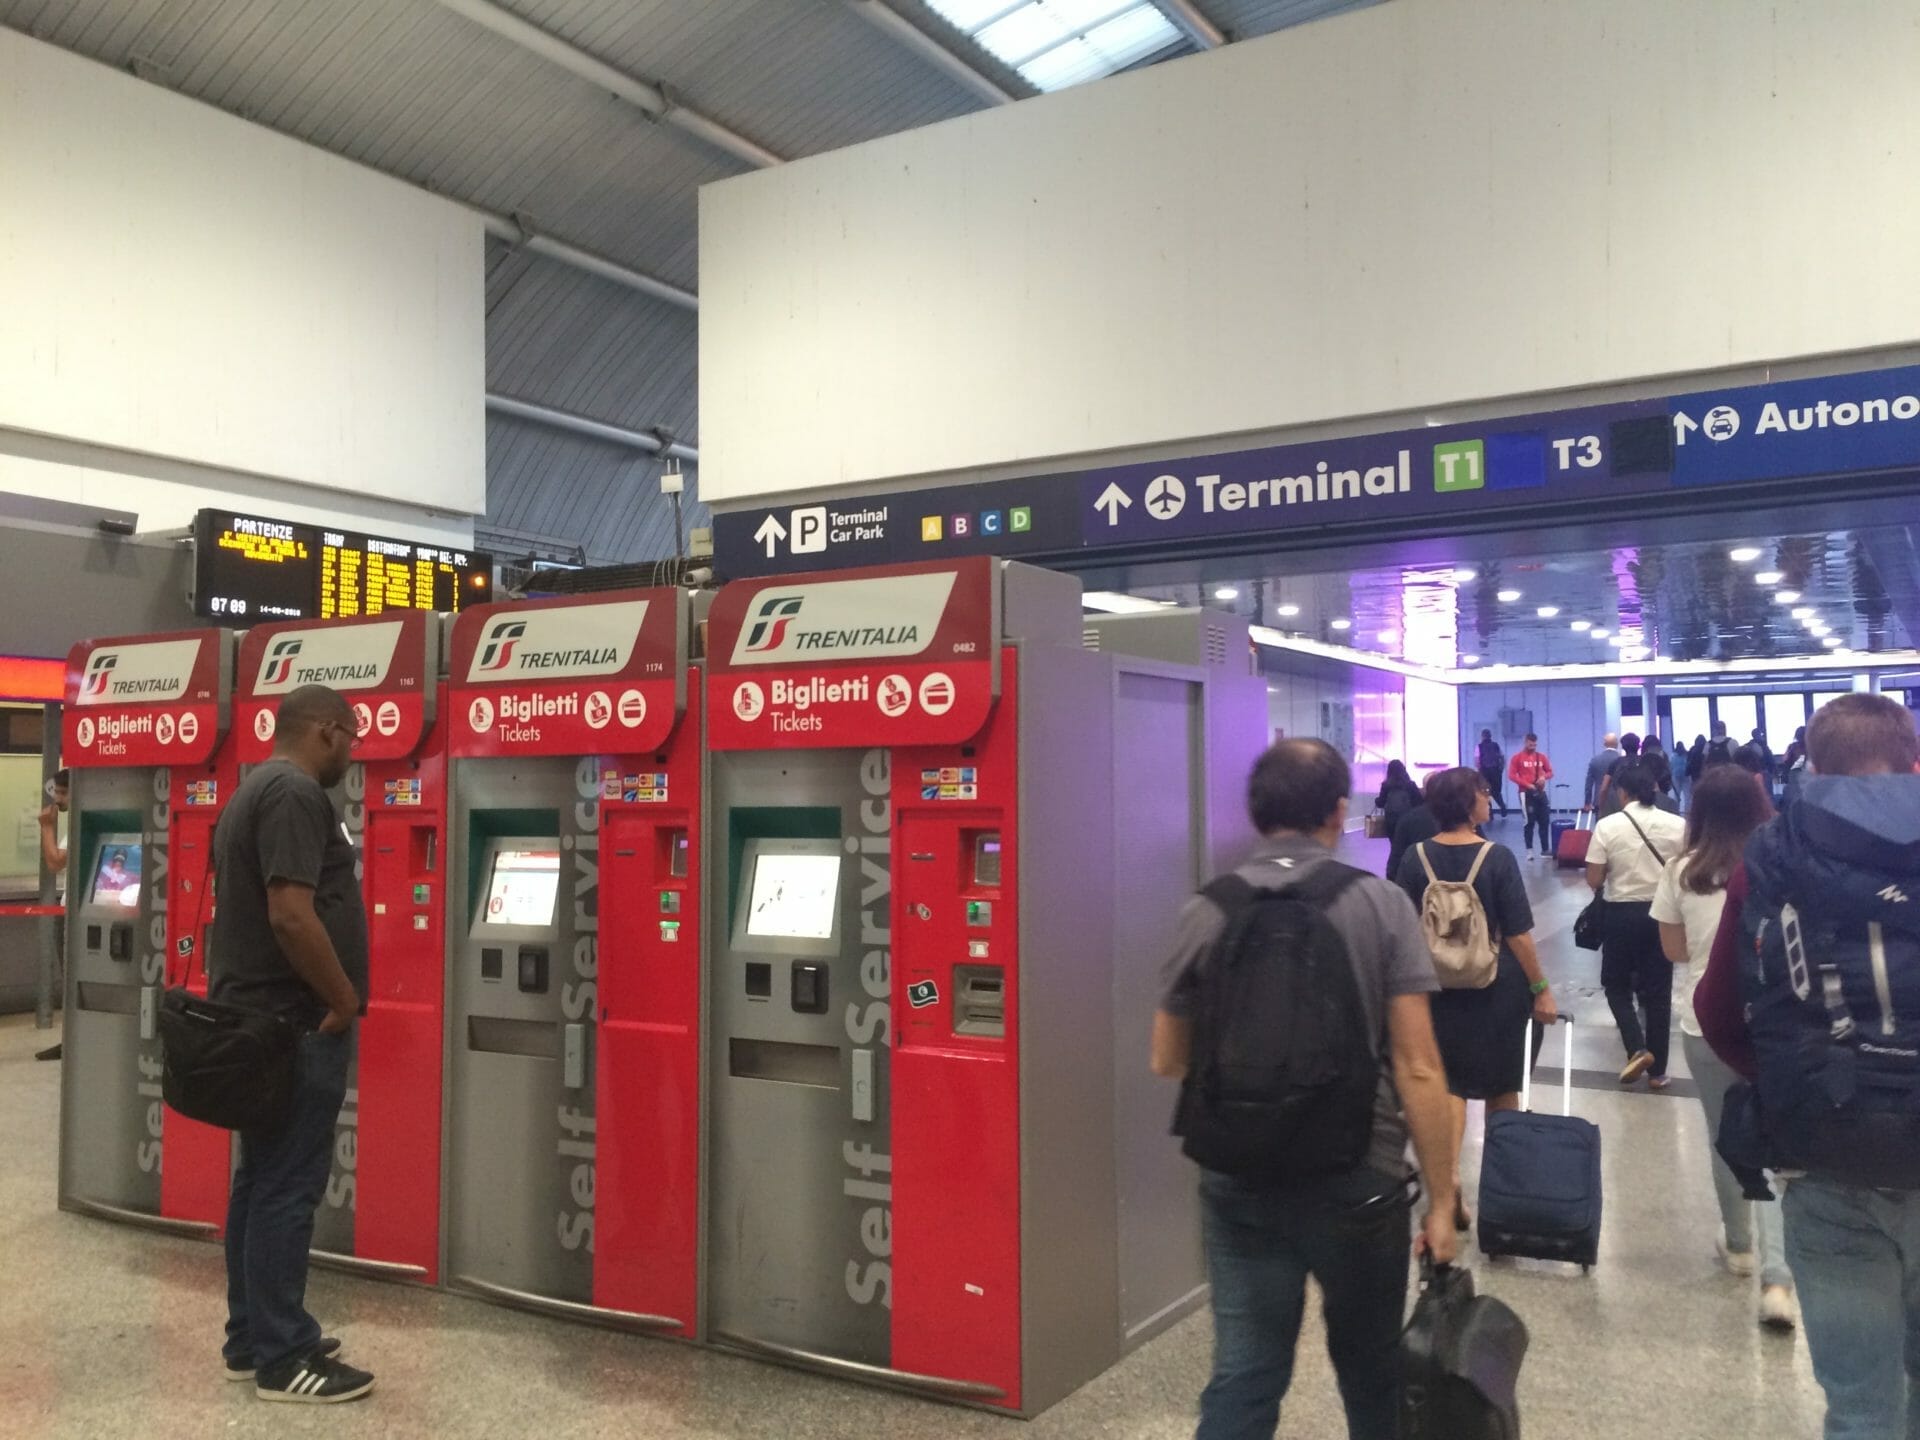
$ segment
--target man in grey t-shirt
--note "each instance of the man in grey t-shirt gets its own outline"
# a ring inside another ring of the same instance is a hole
[[[1355,1170],[1279,1188],[1261,1188],[1232,1176],[1203,1170],[1200,1191],[1216,1333],[1213,1377],[1202,1396],[1198,1440],[1272,1436],[1290,1381],[1308,1274],[1322,1286],[1329,1352],[1338,1376],[1352,1440],[1393,1440],[1397,1427],[1399,1342],[1407,1286],[1406,1149],[1410,1131],[1429,1203],[1417,1248],[1444,1264],[1457,1253],[1454,1156],[1444,1069],[1433,1034],[1428,997],[1438,983],[1414,910],[1400,887],[1370,875],[1354,880],[1327,905],[1326,918],[1341,937],[1354,970],[1376,1058],[1383,1060],[1367,1159]],[[1282,740],[1257,762],[1249,784],[1249,809],[1263,842],[1238,874],[1256,887],[1284,889],[1330,859],[1345,827],[1352,779],[1345,759],[1321,740]],[[1153,1031],[1152,1063],[1155,1074],[1180,1079],[1188,1069],[1194,1001],[1226,919],[1210,899],[1196,896],[1183,913],[1169,981]]]
[[[274,756],[239,785],[217,825],[213,841],[216,899],[208,962],[210,993],[214,1000],[283,1016],[299,1029],[298,1077],[288,1116],[279,1128],[243,1131],[230,1194],[226,1240],[229,1318],[223,1351],[228,1380],[253,1380],[260,1399],[328,1404],[357,1398],[371,1391],[375,1378],[338,1360],[339,1341],[325,1336],[303,1304],[315,1211],[324,1189],[351,1064],[354,1022],[365,1003],[368,968],[367,921],[351,845],[326,792],[345,778],[358,732],[353,709],[338,692],[309,685],[289,693],[278,710]]]

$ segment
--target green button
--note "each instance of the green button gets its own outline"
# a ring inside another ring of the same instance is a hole
[[[431,898],[430,884],[416,884],[413,888],[413,900],[416,905],[423,905],[430,903]]]

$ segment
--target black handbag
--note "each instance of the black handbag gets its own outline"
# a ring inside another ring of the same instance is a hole
[[[1577,916],[1572,931],[1575,945],[1583,950],[1598,951],[1603,947],[1607,902],[1600,893],[1596,893],[1590,902]]]
[[[182,982],[162,992],[157,1025],[162,1053],[161,1093],[166,1104],[188,1119],[231,1130],[275,1130],[286,1124],[298,1078],[300,1030],[293,1022],[276,1015],[195,995],[185,987],[204,934],[206,899],[212,888],[211,877],[203,888],[201,912]]]
[[[1403,1336],[1400,1360],[1402,1385],[1398,1433],[1402,1440],[1518,1440],[1521,1431],[1515,1390],[1530,1340],[1526,1326],[1512,1309],[1493,1297],[1476,1295],[1471,1272],[1450,1266],[1437,1266],[1428,1258],[1422,1260],[1420,1293]]]

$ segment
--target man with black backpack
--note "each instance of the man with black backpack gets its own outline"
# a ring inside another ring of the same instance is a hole
[[[1784,1233],[1814,1371],[1828,1398],[1828,1440],[1861,1440],[1920,1435],[1920,773],[1920,744],[1911,712],[1884,696],[1840,695],[1815,714],[1806,744],[1812,770],[1791,810],[1755,835],[1728,886],[1722,925],[1694,1003],[1704,1037],[1722,1060],[1757,1084],[1730,1096],[1719,1145],[1729,1160],[1775,1169],[1785,1177]]]
[[[1408,1279],[1409,1131],[1428,1198],[1418,1249],[1447,1264],[1457,1252],[1451,1122],[1444,1070],[1432,1029],[1428,996],[1438,985],[1415,912],[1399,887],[1333,860],[1347,816],[1352,777],[1345,759],[1319,739],[1288,739],[1261,756],[1249,783],[1249,810],[1262,841],[1245,867],[1210,884],[1185,910],[1151,1049],[1154,1072],[1183,1081],[1176,1123],[1186,1153],[1200,1164],[1203,1223],[1215,1323],[1215,1370],[1202,1398],[1198,1440],[1272,1437],[1290,1380],[1309,1274],[1322,1287],[1328,1345],[1354,1440],[1394,1440],[1398,1402],[1398,1353]]]

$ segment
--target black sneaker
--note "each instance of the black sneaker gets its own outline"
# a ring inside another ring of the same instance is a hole
[[[327,1404],[351,1401],[367,1395],[374,1388],[375,1376],[330,1357],[314,1357],[290,1362],[257,1376],[255,1394],[263,1400],[310,1404]]]
[[[224,1374],[228,1382],[240,1382],[255,1378],[256,1368],[250,1360],[245,1362],[227,1362]],[[336,1337],[323,1335],[311,1353],[313,1358],[325,1358],[338,1354],[342,1342]]]

